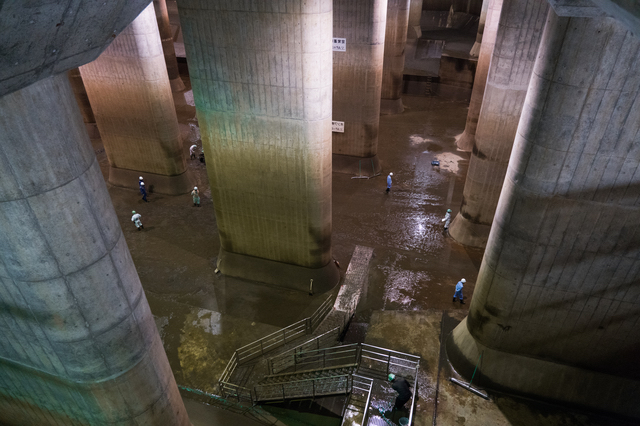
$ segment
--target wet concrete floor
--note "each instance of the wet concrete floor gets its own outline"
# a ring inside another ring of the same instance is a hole
[[[444,233],[441,220],[448,207],[456,214],[460,204],[470,154],[456,151],[454,138],[463,131],[467,112],[467,103],[432,97],[405,96],[406,111],[401,114],[380,117],[379,155],[384,173],[369,179],[353,179],[351,175],[333,173],[333,255],[344,272],[356,245],[371,247],[375,250],[370,266],[368,283],[347,338],[422,356],[422,377],[415,425],[585,425],[626,424],[618,420],[605,422],[597,416],[498,395],[488,402],[452,385],[447,379],[452,373],[445,361],[439,359],[442,318],[447,318],[447,327],[465,317],[467,305],[452,302],[455,284],[461,278],[466,278],[465,299],[471,300],[483,252],[461,246]],[[190,195],[172,196],[150,193],[148,204],[142,201],[137,191],[109,186],[109,190],[177,382],[180,386],[218,394],[217,380],[235,349],[310,315],[325,298],[327,294],[309,294],[229,277],[214,272],[219,242],[205,165],[196,159],[187,161],[201,191],[202,208],[193,207]],[[200,147],[191,98],[188,91],[176,104],[187,157],[189,146],[195,143]],[[255,424],[252,420],[227,417],[207,407],[188,402],[193,425]],[[108,163],[100,139],[92,141],[105,176],[108,171]],[[137,231],[130,219],[132,209],[141,213],[145,230]],[[386,194],[386,175],[393,171],[393,188]],[[440,167],[430,165],[433,159],[440,160]],[[188,74],[182,76],[189,90]]]

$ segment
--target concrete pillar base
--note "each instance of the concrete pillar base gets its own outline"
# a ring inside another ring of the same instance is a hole
[[[191,192],[196,181],[188,170],[179,175],[173,176],[160,175],[146,172],[110,167],[108,182],[115,186],[129,188],[139,190],[138,181],[140,176],[144,177],[145,184],[149,193],[158,193],[170,195],[179,195]]]
[[[473,133],[468,130],[469,126],[467,126],[464,131],[462,135],[456,140],[456,145],[458,149],[464,152],[471,152],[475,143],[475,131],[476,129],[474,125],[473,129]]]
[[[358,176],[367,176],[371,177],[381,172],[382,169],[377,155],[370,157],[360,157],[338,154],[332,154],[332,164],[333,172],[352,174]]]
[[[323,293],[329,290],[340,282],[340,271],[333,261],[320,268],[314,269],[241,254],[233,253],[220,248],[217,264],[217,268],[225,275],[251,280],[286,288],[308,292],[310,285],[310,280],[313,279],[313,293]]]
[[[398,114],[404,112],[404,108],[401,97],[400,99],[381,99],[380,106],[380,115],[385,115]]]
[[[482,248],[486,247],[491,227],[492,226],[471,222],[462,215],[458,213],[452,222],[449,228],[449,234],[458,243],[468,246]]]
[[[181,92],[185,90],[185,86],[183,82],[180,77],[177,77],[177,78],[170,80],[170,84],[172,92]]]
[[[472,384],[478,386],[553,402],[567,404],[592,410],[611,412],[635,418],[640,418],[640,407],[637,403],[640,397],[640,382],[616,376],[596,372],[559,363],[551,362],[492,349],[481,344],[469,333],[467,326],[467,317],[453,330],[446,340],[446,352],[450,362],[457,372],[469,380],[482,353],[482,358]]]

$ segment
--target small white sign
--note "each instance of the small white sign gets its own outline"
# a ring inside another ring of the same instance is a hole
[[[338,121],[332,121],[332,132],[335,132],[344,133],[344,122]]]
[[[333,51],[340,51],[345,52],[346,50],[346,38],[333,38]]]

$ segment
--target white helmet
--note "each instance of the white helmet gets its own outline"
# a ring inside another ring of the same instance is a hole
[[[141,182],[140,185],[143,186],[145,185],[144,182]]]
[[[392,176],[393,176],[393,172],[390,172],[389,175]]]
[[[141,176],[140,175],[139,180],[143,180],[143,177]]]
[[[194,186],[194,190],[197,190],[199,188],[195,187]]]
[[[462,283],[466,283],[466,281],[463,277],[461,280]]]

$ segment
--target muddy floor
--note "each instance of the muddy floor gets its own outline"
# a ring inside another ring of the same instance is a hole
[[[467,103],[431,97],[403,97],[406,108],[402,114],[381,117],[378,154],[384,171],[378,176],[367,179],[356,179],[351,175],[333,173],[333,227],[332,250],[344,273],[356,245],[372,247],[375,253],[370,265],[368,283],[347,338],[353,341],[361,341],[419,355],[424,359],[416,425],[587,425],[626,424],[617,420],[607,423],[597,416],[497,395],[488,403],[450,385],[448,378],[452,373],[445,360],[440,359],[440,341],[444,317],[448,328],[465,317],[467,305],[451,302],[455,285],[460,278],[466,278],[465,299],[471,300],[483,252],[459,245],[444,232],[442,220],[447,208],[452,208],[454,217],[460,205],[470,155],[455,150],[455,137],[463,132],[467,111]],[[317,308],[327,295],[294,291],[228,277],[214,271],[219,242],[205,165],[197,159],[190,159],[187,164],[201,191],[202,207],[193,207],[190,195],[172,196],[150,193],[148,203],[142,201],[137,191],[109,186],[109,190],[177,382],[180,386],[218,394],[217,380],[235,349],[307,316]],[[175,97],[186,158],[190,145],[201,145],[188,77],[182,64],[187,91]],[[247,419],[241,420],[189,402],[193,425],[256,424]],[[93,144],[106,178],[108,172],[108,161],[100,140],[94,139]],[[132,209],[141,212],[144,230],[139,232],[130,220]],[[386,175],[393,171],[393,187],[386,193]],[[431,166],[432,160],[439,160],[440,166]]]

